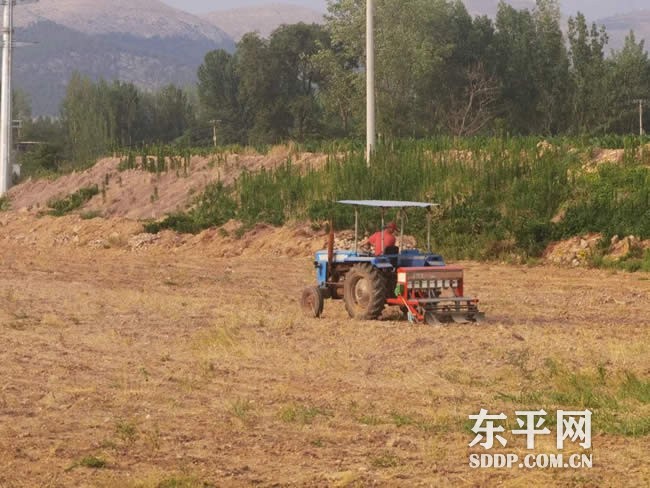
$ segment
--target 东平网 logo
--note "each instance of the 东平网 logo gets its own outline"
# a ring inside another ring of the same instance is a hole
[[[468,416],[474,423],[471,431],[476,435],[469,444],[469,448],[481,448],[486,452],[478,453],[474,452],[469,455],[469,465],[473,468],[567,468],[572,469],[593,467],[593,455],[583,451],[591,449],[591,410],[573,411],[557,410],[555,425],[547,425],[547,413],[544,409],[537,410],[515,411],[517,427],[509,431],[512,436],[520,436],[525,439],[526,450],[536,450],[536,440],[541,437],[552,436],[552,427],[555,431],[555,446],[559,453],[530,453],[522,457],[514,453],[489,453],[495,447],[508,448],[507,432],[504,424],[507,420],[506,413],[491,414],[484,408],[477,414]],[[582,448],[582,453],[564,454],[569,443],[573,449]]]

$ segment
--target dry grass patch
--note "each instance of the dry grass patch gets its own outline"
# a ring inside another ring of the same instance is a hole
[[[650,283],[627,274],[467,263],[468,291],[481,297],[489,319],[484,326],[414,327],[392,315],[379,322],[350,321],[341,303],[327,302],[322,320],[302,319],[297,302],[301,288],[313,281],[311,261],[264,256],[228,259],[215,258],[209,245],[184,250],[132,253],[109,249],[94,253],[62,247],[47,253],[3,242],[8,272],[0,277],[0,377],[0,486],[46,486],[55,475],[55,485],[112,487],[297,485],[302,486],[603,486],[647,484],[649,335],[646,318],[650,305]],[[594,408],[594,470],[567,473],[546,471],[480,472],[468,469],[469,417],[481,408],[512,414],[522,408],[545,408],[550,412],[558,408]],[[91,455],[108,463],[102,470],[81,466],[65,469]],[[602,282],[607,282],[610,301],[603,303]]]

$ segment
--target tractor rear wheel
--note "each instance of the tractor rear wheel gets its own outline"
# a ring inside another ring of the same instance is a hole
[[[324,305],[324,298],[322,290],[319,287],[314,286],[303,289],[300,302],[302,310],[305,316],[312,318],[318,318],[322,313]]]
[[[381,314],[384,308],[386,300],[386,281],[384,275],[370,264],[362,263],[354,266],[349,270],[345,277],[344,284],[344,299],[346,309],[351,318],[365,320],[372,320],[378,318]]]

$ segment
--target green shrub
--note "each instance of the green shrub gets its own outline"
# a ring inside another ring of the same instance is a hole
[[[92,456],[87,456],[83,458],[79,461],[79,466],[86,467],[94,469],[101,469],[106,467],[107,465],[106,461],[100,458],[90,455]]]
[[[148,223],[144,225],[145,232],[156,233],[164,229],[169,229],[184,233],[197,233],[210,227],[218,226],[223,224],[235,216],[236,203],[220,181],[209,185],[199,197],[190,211],[172,214],[165,217],[162,221]]]
[[[453,258],[491,259],[514,254],[524,259],[539,257],[550,241],[591,232],[600,232],[609,237],[615,234],[650,237],[650,169],[638,160],[638,149],[643,140],[633,137],[608,139],[600,142],[588,139],[551,139],[556,150],[540,151],[537,138],[483,137],[458,139],[438,137],[426,140],[393,140],[379,146],[370,165],[366,164],[363,145],[358,141],[307,143],[300,149],[327,150],[330,155],[324,165],[318,169],[296,166],[289,160],[275,168],[254,173],[244,172],[230,189],[226,189],[220,184],[211,185],[188,212],[171,215],[161,222],[147,225],[149,231],[171,228],[183,232],[196,232],[235,217],[247,227],[259,222],[280,226],[291,219],[334,220],[335,229],[350,228],[354,225],[354,208],[335,203],[343,199],[415,200],[441,204],[432,223],[433,249]],[[584,151],[612,145],[626,148],[624,164],[603,164],[592,174],[582,169]],[[410,210],[405,231],[416,236],[422,246],[426,230],[426,211]],[[374,231],[381,223],[377,209],[360,208],[361,233]],[[622,265],[630,269],[648,268],[648,258],[635,256]],[[395,220],[397,210],[386,211],[386,219]],[[183,154],[183,169],[187,172],[188,152]],[[564,218],[554,219],[561,208]]]
[[[92,186],[82,188],[62,199],[53,199],[47,202],[48,207],[53,209],[47,213],[56,216],[63,216],[81,207],[86,203],[94,196],[100,193],[97,184]]]
[[[34,149],[27,152],[20,157],[21,169],[21,175],[23,179],[30,176],[37,177],[55,174],[61,170],[64,162],[64,149],[62,145],[54,144],[44,144],[38,146]]]
[[[0,197],[0,212],[2,212],[10,210],[11,206],[11,202],[8,196],[4,195],[5,196]]]

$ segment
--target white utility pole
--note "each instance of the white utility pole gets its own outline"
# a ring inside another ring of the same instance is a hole
[[[213,127],[213,144],[216,149],[217,146],[217,124],[221,124],[221,120],[211,120],[210,122],[212,123]]]
[[[639,122],[640,132],[640,136],[644,136],[643,119],[643,102],[645,102],[641,99],[638,100],[639,104]]]
[[[4,195],[8,190],[11,185],[13,168],[11,160],[11,138],[12,126],[11,122],[12,118],[11,111],[11,75],[12,59],[13,37],[13,16],[14,0],[5,0],[4,4],[3,27],[3,44],[0,107],[0,196]]]
[[[643,107],[644,109],[644,104],[646,100],[642,99],[637,99],[633,100],[633,102],[638,104],[639,116],[639,135],[642,136],[645,134],[643,123],[643,118],[644,112]]]
[[[367,0],[367,10],[366,15],[367,19],[366,34],[366,79],[367,111],[366,118],[367,126],[366,130],[367,134],[366,161],[369,166],[370,164],[371,156],[375,148],[376,142],[375,113],[375,58],[374,35],[374,0]]]
[[[4,195],[11,186],[13,173],[13,166],[11,158],[12,151],[12,52],[15,45],[13,38],[14,29],[13,14],[17,0],[2,0],[0,3],[4,5],[4,10],[2,32],[2,62],[0,108],[0,197]],[[18,0],[18,3],[34,3],[38,0]]]

